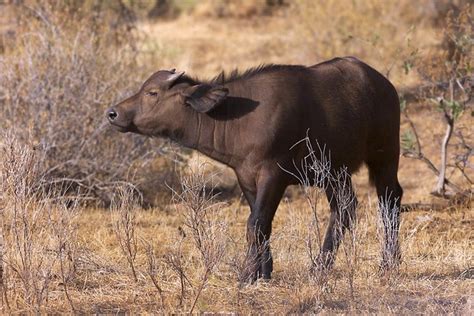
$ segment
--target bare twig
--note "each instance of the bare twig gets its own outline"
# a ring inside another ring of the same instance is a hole
[[[159,283],[158,279],[157,278],[157,265],[155,253],[154,249],[151,243],[145,240],[145,239],[141,239],[146,248],[147,259],[148,267],[147,271],[148,275],[150,278],[160,297],[161,303],[161,307],[164,311],[165,305],[165,303],[163,290]]]
[[[174,244],[163,258],[164,263],[173,271],[178,275],[180,283],[179,307],[181,307],[186,297],[186,284],[190,285],[192,284],[189,279],[186,273],[185,265],[183,261],[183,253],[182,246],[183,238],[179,238],[175,245]]]
[[[445,135],[442,142],[441,149],[441,162],[437,185],[436,185],[434,193],[440,196],[445,196],[445,184],[447,161],[447,147],[453,131],[454,125],[454,118],[447,111],[445,106],[442,106],[444,113],[444,117],[447,125]],[[451,91],[453,90],[451,81],[450,87]],[[441,103],[445,102],[442,99],[440,102]]]

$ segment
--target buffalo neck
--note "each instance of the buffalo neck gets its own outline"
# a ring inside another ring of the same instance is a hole
[[[193,119],[194,125],[192,129],[192,143],[190,147],[215,160],[230,166],[233,166],[231,157],[233,151],[228,142],[226,141],[227,137],[226,133],[229,127],[229,125],[233,124],[226,120],[218,120],[208,114],[193,111]]]
[[[183,108],[184,120],[180,123],[176,122],[159,135],[167,137],[185,147],[194,149],[213,159],[229,166],[233,167],[233,161],[236,157],[232,157],[233,150],[230,146],[227,132],[233,122],[223,119],[217,119],[211,115],[198,112],[189,107]]]

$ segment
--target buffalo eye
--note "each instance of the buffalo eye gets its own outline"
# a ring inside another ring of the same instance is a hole
[[[146,93],[147,96],[156,97],[158,96],[158,92],[154,91],[150,91]]]

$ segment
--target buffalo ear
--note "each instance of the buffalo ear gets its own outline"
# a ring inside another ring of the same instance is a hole
[[[185,98],[185,103],[190,106],[197,111],[203,113],[209,112],[215,108],[225,99],[229,92],[229,90],[221,85],[205,84],[199,84],[190,87],[184,90],[183,94]]]

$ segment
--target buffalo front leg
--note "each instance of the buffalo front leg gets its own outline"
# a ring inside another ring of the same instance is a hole
[[[356,217],[356,210],[358,202],[353,189],[351,178],[349,174],[346,174],[342,177],[338,177],[328,185],[325,191],[328,201],[330,205],[331,213],[324,240],[319,256],[317,269],[326,270],[330,269],[333,265],[337,250],[343,238],[345,231],[352,228],[355,223]]]
[[[251,208],[251,212],[247,222],[247,235],[248,249],[245,262],[245,267],[240,280],[246,282],[255,282],[257,278],[270,279],[273,268],[273,260],[271,254],[269,242],[272,228],[272,221],[278,206],[286,187],[284,183],[283,178],[279,176],[281,171],[261,170],[253,190],[250,186],[246,186],[244,181],[239,176],[239,181]]]

